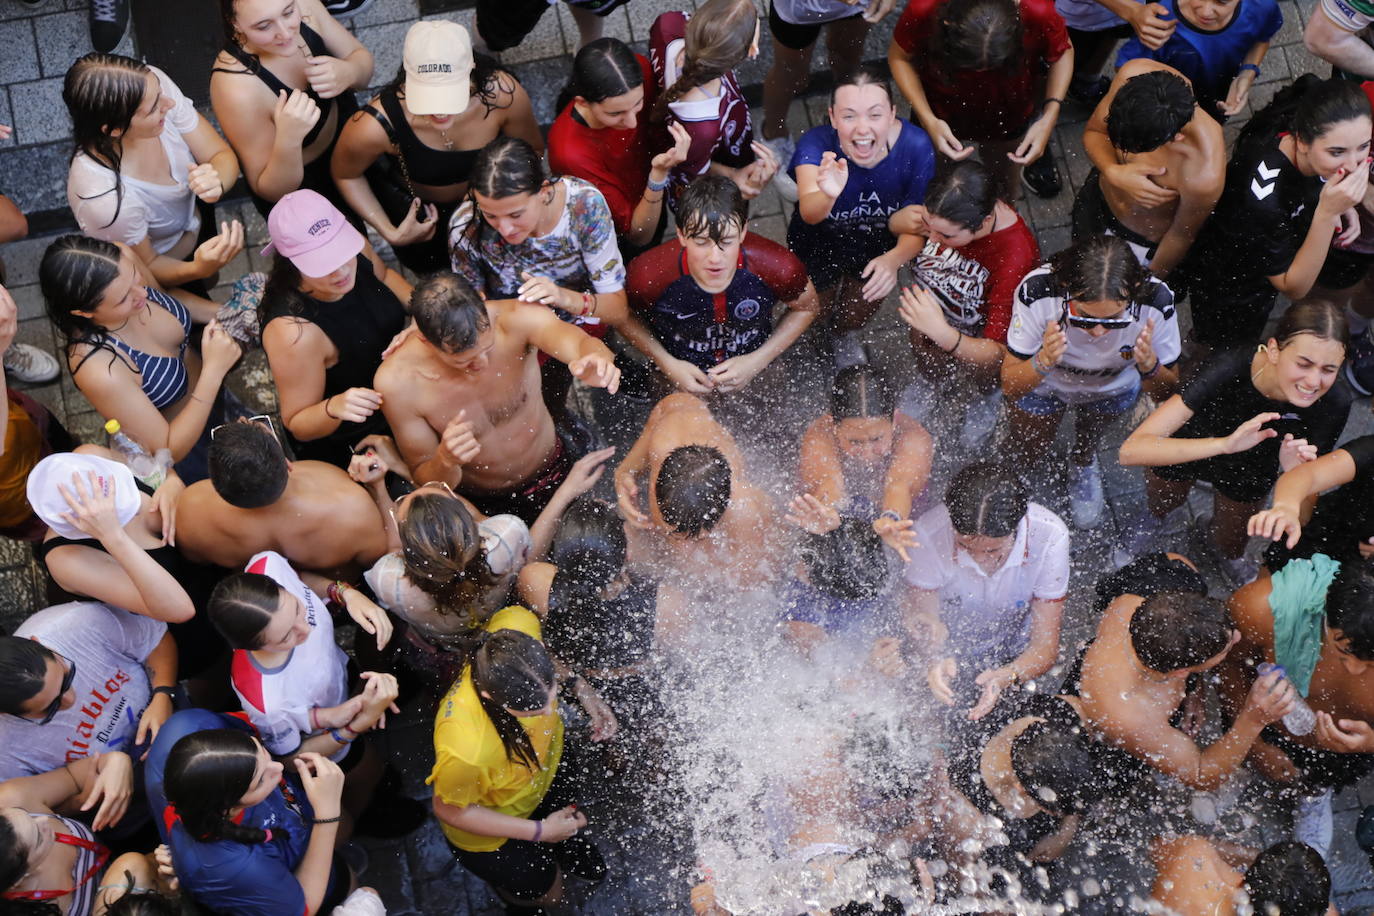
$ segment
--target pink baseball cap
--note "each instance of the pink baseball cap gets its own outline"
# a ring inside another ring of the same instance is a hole
[[[326,277],[358,255],[364,248],[365,238],[329,200],[313,190],[301,189],[284,195],[271,209],[267,222],[271,241],[262,251],[263,256],[277,252],[288,258],[304,276],[313,278]]]

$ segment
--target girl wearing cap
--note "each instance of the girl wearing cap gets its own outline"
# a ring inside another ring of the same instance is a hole
[[[265,217],[274,202],[297,188],[312,188],[346,210],[329,171],[333,146],[347,119],[358,109],[353,90],[368,87],[373,73],[373,58],[361,43],[328,13],[320,0],[219,0],[227,45],[216,58],[209,85],[214,114],[240,161],[256,207]]]
[[[45,252],[38,272],[49,319],[64,336],[67,362],[76,386],[105,419],[118,419],[124,432],[151,454],[169,449],[180,480],[190,484],[207,476],[208,429],[222,417],[221,394],[222,382],[241,354],[241,348],[210,314],[198,313],[196,317],[209,320],[202,335],[200,352],[188,347],[193,315],[187,305],[167,294],[147,274],[139,258],[128,247],[79,235],[66,235],[55,240]]]
[[[440,704],[435,726],[435,764],[428,781],[434,788],[433,808],[456,859],[469,871],[489,884],[507,904],[533,908],[557,903],[563,896],[563,870],[588,880],[600,880],[606,867],[594,845],[576,834],[587,825],[587,816],[577,810],[566,773],[564,727],[558,711],[558,685],[553,662],[540,640],[540,620],[527,609],[513,605],[496,613],[486,624],[461,675]],[[575,676],[567,680],[581,698],[595,694],[587,682]],[[615,736],[614,719],[593,734],[593,741]]]
[[[401,263],[416,273],[427,273],[448,267],[447,239],[443,230],[464,195],[474,161],[481,148],[500,135],[519,137],[542,150],[542,136],[534,118],[529,97],[516,78],[484,55],[474,55],[467,29],[447,20],[415,22],[406,35],[403,65],[395,79],[346,123],[332,156],[332,173],[341,193],[355,211],[391,245]]]
[[[267,223],[276,257],[261,304],[262,341],[278,391],[281,416],[297,458],[319,460],[347,469],[353,448],[363,437],[388,430],[381,409],[381,396],[371,384],[386,347],[404,328],[411,287],[400,275],[386,266],[364,237],[328,200],[310,189],[288,193],[272,209]]]
[[[212,205],[239,180],[238,160],[226,142],[163,71],[124,56],[93,53],[81,58],[68,70],[62,93],[73,123],[76,146],[67,179],[67,200],[84,234],[130,245],[161,284],[168,287],[189,285],[204,296],[208,281],[243,248],[243,225],[235,220],[216,234]]]

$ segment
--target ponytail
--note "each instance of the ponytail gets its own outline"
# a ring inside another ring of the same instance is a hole
[[[164,794],[190,835],[198,841],[230,841],[249,844],[266,843],[269,833],[259,828],[234,823],[229,813],[249,790],[257,765],[257,743],[247,732],[234,729],[211,729],[188,734],[176,742],[168,756],[164,769]]]
[[[553,662],[542,642],[520,631],[505,629],[490,633],[483,632],[475,640],[470,662],[472,684],[484,711],[498,733],[508,760],[536,771],[541,766],[537,753],[518,717],[508,710],[540,710],[547,704],[549,692],[557,682]]]
[[[670,106],[689,91],[726,75],[748,56],[759,22],[758,12],[751,0],[708,0],[697,9],[688,22],[684,38],[685,50],[684,65],[677,78],[657,99],[650,116],[651,123],[661,124],[665,122]]]

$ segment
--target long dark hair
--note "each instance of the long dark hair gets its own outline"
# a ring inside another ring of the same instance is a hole
[[[628,93],[644,83],[643,70],[633,50],[620,40],[607,36],[584,45],[575,56],[571,77],[557,99],[556,110],[561,113],[574,98],[580,97],[593,104]]]
[[[614,506],[602,500],[583,495],[571,503],[561,519],[550,550],[550,561],[557,569],[550,587],[549,604],[550,619],[557,617],[573,624],[584,623],[602,608],[601,592],[625,569],[627,542],[623,523]]]
[[[0,892],[9,890],[23,877],[28,867],[28,858],[30,850],[21,847],[18,837],[9,818],[0,818]]]
[[[850,418],[864,418],[883,417],[891,419],[895,408],[895,395],[883,374],[871,367],[866,365],[849,367],[838,372],[832,384],[831,397],[831,415],[835,421]]]
[[[969,231],[976,232],[993,212],[1000,195],[997,180],[986,166],[976,160],[968,159],[952,163],[938,170],[926,190],[924,205],[929,214],[951,222]]]
[[[759,13],[751,0],[708,0],[692,14],[685,31],[685,54],[683,66],[678,77],[656,100],[650,116],[651,123],[664,123],[671,104],[689,91],[724,76],[747,57],[759,22]]]
[[[72,310],[91,311],[98,307],[108,288],[118,278],[122,252],[114,243],[77,234],[60,236],[46,249],[39,268],[39,281],[48,317],[57,330],[63,334],[68,355],[76,344],[88,344],[93,348],[87,359],[99,349],[109,350],[112,362],[117,357],[107,330],[86,317],[74,314]]]
[[[472,683],[482,707],[498,733],[508,761],[523,764],[532,770],[540,768],[538,755],[518,718],[506,709],[541,709],[555,683],[555,668],[542,642],[520,631],[505,629],[491,633],[483,633],[470,657]]]
[[[964,536],[1004,537],[1013,534],[1028,510],[1029,498],[1025,485],[1009,470],[992,462],[976,462],[958,471],[949,485],[945,500],[954,530]]]
[[[931,30],[926,51],[935,63],[930,73],[941,81],[950,82],[952,74],[959,71],[992,70],[1008,72],[1018,63],[1023,52],[1022,30],[1023,26],[1019,5],[1015,0],[945,0],[935,12],[935,26]]]
[[[122,140],[111,135],[113,131],[126,132],[144,99],[149,68],[141,62],[122,55],[91,53],[78,59],[68,70],[63,84],[63,98],[73,123],[74,153],[83,152],[94,161],[110,169],[115,175],[114,187],[95,196],[116,193],[116,205],[107,227],[115,222],[122,206],[123,184],[120,178],[122,155]]]
[[[443,493],[418,492],[410,497],[405,517],[398,523],[404,565],[408,581],[433,600],[436,612],[444,616],[457,618],[467,630],[481,628],[491,613],[484,605],[485,593],[500,580],[488,565],[478,526],[462,501]]]
[[[263,574],[244,572],[230,575],[219,582],[214,589],[207,605],[206,612],[212,624],[232,649],[250,650],[261,648],[263,633],[277,612],[282,590],[274,580]]]
[[[1142,266],[1127,242],[1117,236],[1101,235],[1086,238],[1052,256],[1050,260],[1051,272],[1057,292],[1064,298],[1090,302],[1106,300],[1124,302],[1131,306],[1141,300],[1151,276],[1147,268]]]
[[[470,172],[467,195],[472,211],[472,217],[465,230],[474,240],[485,220],[481,214],[475,197],[478,193],[494,199],[501,199],[519,194],[536,194],[549,179],[542,158],[526,140],[504,135],[494,139],[478,152]]]
[[[1335,124],[1360,117],[1371,118],[1370,103],[1359,84],[1338,78],[1322,80],[1309,72],[1281,89],[1265,107],[1255,114],[1241,131],[1236,144],[1237,149],[1253,140],[1270,141],[1281,132],[1287,131],[1306,144],[1311,144]]]
[[[190,835],[200,841],[231,841],[249,844],[264,843],[269,836],[263,829],[234,823],[228,814],[248,792],[258,761],[257,744],[247,732],[234,729],[210,729],[189,734],[178,740],[169,753],[164,769],[164,794]]]

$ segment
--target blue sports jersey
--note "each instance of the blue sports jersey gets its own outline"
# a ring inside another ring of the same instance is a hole
[[[292,916],[307,911],[304,893],[293,872],[304,857],[312,829],[313,811],[297,779],[290,775],[262,802],[245,810],[239,823],[271,831],[268,842],[249,844],[226,840],[203,843],[191,837],[166,803],[163,791],[163,771],[169,753],[181,737],[206,729],[235,728],[253,732],[243,719],[201,709],[191,709],[175,713],[161,729],[145,761],[145,781],[149,803],[155,813],[159,832],[170,849],[180,885],[201,903],[217,912],[239,916]]]
[[[1238,6],[1230,23],[1219,30],[1205,31],[1178,16],[1174,0],[1156,0],[1168,9],[1177,26],[1169,41],[1158,50],[1147,49],[1134,34],[1122,45],[1117,58],[1118,68],[1131,59],[1146,58],[1171,66],[1191,81],[1200,104],[1211,113],[1216,114],[1214,105],[1225,101],[1230,85],[1246,55],[1256,43],[1270,41],[1282,25],[1283,18],[1276,0],[1237,0]]]
[[[833,227],[837,224],[845,230],[878,231],[886,232],[889,215],[907,206],[921,203],[935,169],[935,153],[926,131],[901,118],[898,140],[887,156],[871,169],[849,163],[847,184],[833,205],[830,216],[821,226]],[[819,165],[825,152],[830,151],[843,158],[837,131],[829,123],[810,129],[801,136],[787,172],[794,178],[799,165]]]

